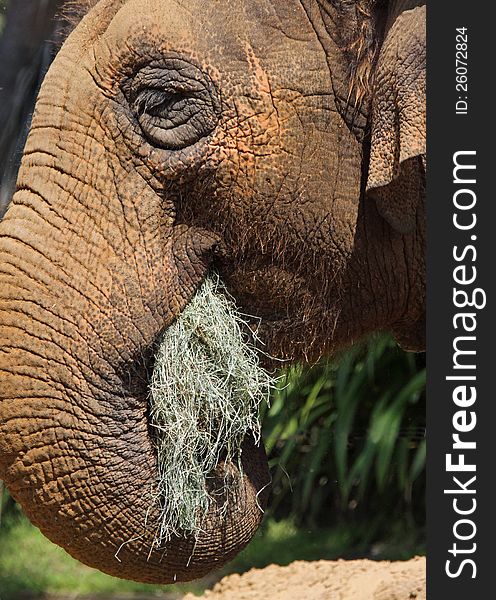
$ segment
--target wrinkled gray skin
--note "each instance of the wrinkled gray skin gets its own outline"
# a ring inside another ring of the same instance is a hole
[[[198,539],[179,537],[162,548],[152,548],[158,514],[147,498],[156,480],[156,456],[147,418],[147,381],[153,361],[153,345],[191,299],[211,268],[215,268],[242,311],[260,318],[259,334],[271,355],[291,360],[312,360],[335,351],[376,330],[387,329],[408,349],[422,349],[424,332],[425,10],[422,2],[311,0],[100,0],[73,31],[54,62],[41,89],[18,180],[18,189],[0,227],[0,476],[40,530],[80,560],[114,575],[150,582],[185,580],[200,576],[229,560],[248,542],[260,522],[268,478],[263,450],[247,440],[243,455],[243,478],[237,495],[214,502]],[[238,467],[220,464],[210,483],[214,492],[217,480]],[[228,500],[228,510],[221,514],[215,507]]]

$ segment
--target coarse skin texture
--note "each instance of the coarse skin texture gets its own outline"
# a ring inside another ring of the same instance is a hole
[[[146,500],[157,479],[156,457],[148,419],[147,391],[156,341],[183,310],[213,267],[242,312],[252,316],[265,352],[278,359],[311,361],[337,352],[373,331],[390,330],[404,347],[419,351],[424,345],[425,39],[425,5],[419,1],[289,0],[104,0],[82,4],[84,16],[61,48],[41,88],[18,179],[18,189],[0,227],[0,475],[35,525],[79,560],[113,575],[152,583],[194,579],[225,563],[248,543],[259,524],[267,497],[267,467],[263,449],[245,442],[242,483],[228,510],[220,512],[213,505],[197,539],[185,536],[152,550],[157,515]],[[237,465],[219,465],[215,476],[222,477]],[[261,355],[267,367],[277,364]]]
[[[408,561],[399,561],[394,563],[383,561],[360,560],[346,561],[323,561],[309,562],[297,561],[287,566],[271,565],[263,569],[254,569],[242,575],[235,574],[227,576],[200,597],[209,600],[298,600],[302,599],[309,600],[426,600],[425,558],[418,557]],[[188,593],[183,600],[193,600],[199,597]]]

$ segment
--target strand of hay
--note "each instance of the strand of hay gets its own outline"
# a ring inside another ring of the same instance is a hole
[[[256,350],[247,341],[243,330],[245,322],[216,274],[211,274],[206,280],[175,323],[166,330],[157,352],[149,390],[150,422],[156,433],[155,439],[158,462],[158,478],[155,499],[159,504],[161,512],[155,543],[159,547],[173,536],[199,534],[202,520],[212,501],[205,481],[221,459],[236,464],[241,471],[240,453],[242,441],[251,432],[257,444],[260,438],[259,405],[264,399],[267,403],[274,380],[260,367]],[[225,498],[234,493],[240,482],[225,477],[222,493]]]

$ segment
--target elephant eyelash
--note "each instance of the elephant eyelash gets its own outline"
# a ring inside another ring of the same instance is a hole
[[[170,110],[174,105],[187,98],[187,95],[183,92],[177,92],[165,93],[159,90],[151,89],[141,93],[136,100],[136,112],[139,117],[145,114],[157,117],[166,116]]]

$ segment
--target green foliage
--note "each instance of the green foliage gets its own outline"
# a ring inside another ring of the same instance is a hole
[[[4,486],[2,481],[0,479],[0,526],[1,526],[5,518],[14,513],[19,513],[20,509],[19,507],[10,496],[7,490]]]
[[[277,517],[294,516],[300,525],[321,526],[346,521],[350,523],[367,522],[371,541],[387,534],[395,518],[400,519],[408,530],[412,525],[420,529],[424,526],[425,457],[425,356],[403,353],[389,337],[384,336],[352,349],[338,361],[319,364],[312,369],[290,368],[286,374],[286,384],[275,396],[263,419],[264,438],[273,472],[273,494],[270,512]]]

